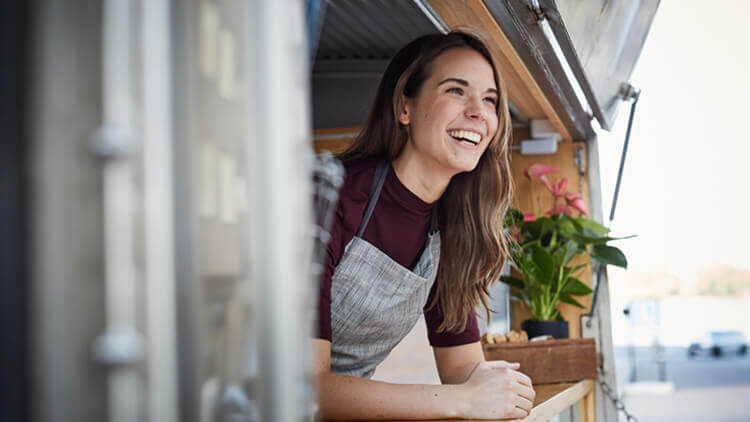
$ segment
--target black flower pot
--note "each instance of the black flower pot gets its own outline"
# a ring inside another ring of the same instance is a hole
[[[567,321],[546,321],[524,320],[521,325],[521,329],[525,331],[530,339],[534,337],[545,335],[550,335],[556,339],[569,338],[569,327]]]

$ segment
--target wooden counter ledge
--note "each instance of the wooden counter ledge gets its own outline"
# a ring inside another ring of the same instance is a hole
[[[503,419],[502,421],[543,422],[547,421],[555,415],[563,411],[577,402],[585,398],[583,405],[590,409],[580,409],[581,421],[593,422],[593,396],[592,392],[593,384],[593,380],[583,380],[575,383],[547,384],[535,386],[536,396],[534,406],[530,414],[526,418],[518,420]],[[453,419],[441,422],[457,421]]]

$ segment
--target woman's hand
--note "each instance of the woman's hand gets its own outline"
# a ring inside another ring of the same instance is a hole
[[[510,363],[503,361],[490,361],[478,363],[465,383],[461,385],[462,390],[459,398],[462,402],[461,407],[461,417],[467,419],[490,419],[523,418],[528,415],[533,405],[535,394],[529,377],[517,371],[521,365],[517,363]]]

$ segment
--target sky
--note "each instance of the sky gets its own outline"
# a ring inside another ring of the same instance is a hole
[[[750,119],[747,115],[750,92],[750,1],[704,1],[662,0],[630,82],[642,91],[637,107],[616,213],[611,227],[616,235],[638,234],[638,238],[617,242],[629,259],[628,274],[663,271],[673,274],[688,284],[693,283],[699,270],[714,263],[723,263],[742,269],[750,269],[749,251],[750,229],[750,177]],[[600,134],[600,168],[602,175],[605,224],[609,213],[630,106],[623,105],[612,132]],[[627,274],[616,269],[609,272],[612,283],[622,283]]]

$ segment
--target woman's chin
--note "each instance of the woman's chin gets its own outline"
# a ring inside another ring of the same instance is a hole
[[[462,160],[451,163],[451,167],[454,174],[470,172],[476,168],[478,164],[479,159],[472,159],[470,160]]]

